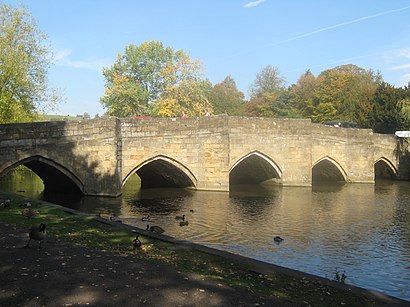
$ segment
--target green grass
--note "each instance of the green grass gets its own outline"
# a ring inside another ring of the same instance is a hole
[[[14,194],[0,193],[0,198],[11,198],[11,208],[0,207],[0,222],[11,224],[27,229],[33,225],[42,222],[47,225],[48,235],[79,245],[126,255],[131,253],[137,258],[160,262],[174,267],[178,271],[192,272],[210,278],[218,280],[233,287],[240,287],[248,289],[249,291],[308,306],[379,306],[381,302],[374,301],[366,297],[358,295],[303,278],[300,279],[277,273],[266,275],[262,275],[255,272],[241,263],[236,263],[227,258],[202,252],[192,248],[146,237],[140,236],[143,246],[137,252],[133,251],[131,242],[135,238],[135,234],[116,225],[109,225],[96,221],[92,216],[71,214],[44,202],[32,200],[32,208],[39,211],[38,215],[30,219],[21,216],[21,209],[17,206],[28,199]]]

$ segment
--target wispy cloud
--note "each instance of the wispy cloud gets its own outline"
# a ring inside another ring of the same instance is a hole
[[[266,1],[267,0],[256,0],[258,1],[253,1],[248,3],[243,6],[245,8],[250,8],[255,7]]]
[[[389,65],[389,69],[393,71],[397,71],[400,75],[399,79],[399,83],[403,84],[407,84],[410,80],[410,47],[406,48],[403,48],[391,50],[385,55],[385,59]]]
[[[256,50],[263,48],[277,46],[290,42],[318,34],[322,32],[329,31],[338,28],[357,23],[364,21],[391,14],[410,9],[410,6],[406,6],[401,8],[389,10],[366,16],[333,25],[325,27],[309,32],[299,35],[291,37],[287,39],[267,44],[258,48],[255,48],[242,51],[232,55],[230,57],[236,56],[249,53]],[[244,6],[253,7],[266,0],[260,0],[258,1],[250,2]]]
[[[410,70],[410,48],[401,48],[403,49],[399,49],[392,51],[390,57],[395,60],[396,63],[401,62],[400,64],[396,64],[390,68],[393,70]]]
[[[72,67],[70,68],[80,69],[84,69],[93,70],[101,72],[103,67],[107,67],[109,64],[104,60],[72,60],[71,61],[70,56],[72,52],[73,51],[65,49],[63,50],[58,50],[54,55],[55,64],[59,66]]]
[[[372,19],[386,15],[410,9],[410,6],[406,6],[398,9],[389,10],[385,11],[375,14],[362,17],[348,21],[337,24],[331,26],[325,27],[306,33],[296,36],[292,37],[288,39],[277,42],[268,45],[271,46],[275,46],[283,44],[289,42],[304,38],[323,32],[331,30],[342,27],[360,22],[367,20]]]

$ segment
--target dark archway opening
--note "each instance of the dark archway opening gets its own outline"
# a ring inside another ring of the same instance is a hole
[[[19,173],[18,176],[27,176],[27,172],[35,174],[42,183],[44,188],[41,194],[43,199],[48,200],[47,195],[54,195],[58,194],[71,195],[75,195],[79,196],[83,194],[82,189],[82,185],[76,177],[62,167],[51,160],[38,156],[34,156],[20,161],[9,167],[4,171],[1,177],[6,181],[8,176],[16,176],[16,173]],[[18,187],[16,188],[22,190],[30,189],[30,180],[21,180],[22,187]],[[14,185],[19,184],[17,181]]]
[[[146,164],[140,168],[136,172],[141,180],[141,189],[156,188],[181,188],[194,187],[194,184],[190,178],[180,169],[171,163],[161,159],[157,159],[153,161]]]
[[[312,184],[331,183],[344,183],[345,179],[343,175],[337,166],[331,161],[327,159],[324,159],[318,163],[313,167],[312,172]]]
[[[276,170],[269,161],[256,154],[252,154],[241,161],[232,169],[229,175],[229,179],[230,185],[247,184],[260,184],[269,181],[276,182],[280,181],[280,176]]]
[[[385,160],[380,160],[375,163],[374,172],[375,176],[375,180],[382,179],[393,180],[397,178],[396,174],[389,164],[384,161]]]
[[[39,160],[33,160],[23,164],[30,169],[35,173],[43,180],[44,186],[44,193],[45,195],[50,193],[54,194],[58,193],[65,194],[72,194],[81,195],[82,192],[76,184],[65,174],[59,170],[52,166]]]

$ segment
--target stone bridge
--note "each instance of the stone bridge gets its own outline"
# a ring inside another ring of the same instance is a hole
[[[292,186],[310,186],[317,180],[328,180],[364,183],[373,183],[376,177],[385,177],[409,180],[408,146],[404,151],[400,140],[392,135],[380,135],[366,129],[336,128],[313,123],[309,120],[213,116],[198,118],[166,118],[122,119],[114,118],[87,120],[75,122],[47,122],[0,125],[0,178],[19,165],[24,165],[32,170],[43,180],[46,191],[61,192],[77,192],[86,195],[117,196],[121,194],[122,186],[132,174],[137,173],[141,180],[141,188],[168,187],[189,187],[200,190],[210,190],[229,191],[230,184],[273,182],[277,184]]]

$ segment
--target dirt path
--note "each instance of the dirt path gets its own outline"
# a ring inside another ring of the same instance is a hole
[[[106,252],[93,250],[83,247],[66,243],[50,237],[43,244],[43,249],[39,250],[36,242],[32,242],[32,248],[23,248],[28,239],[27,230],[0,223],[0,306],[157,306],[296,306],[285,302],[281,302],[254,294],[245,290],[234,289],[217,281],[206,279],[198,275],[178,272],[169,267],[148,260],[138,261],[131,256],[123,256]]]

